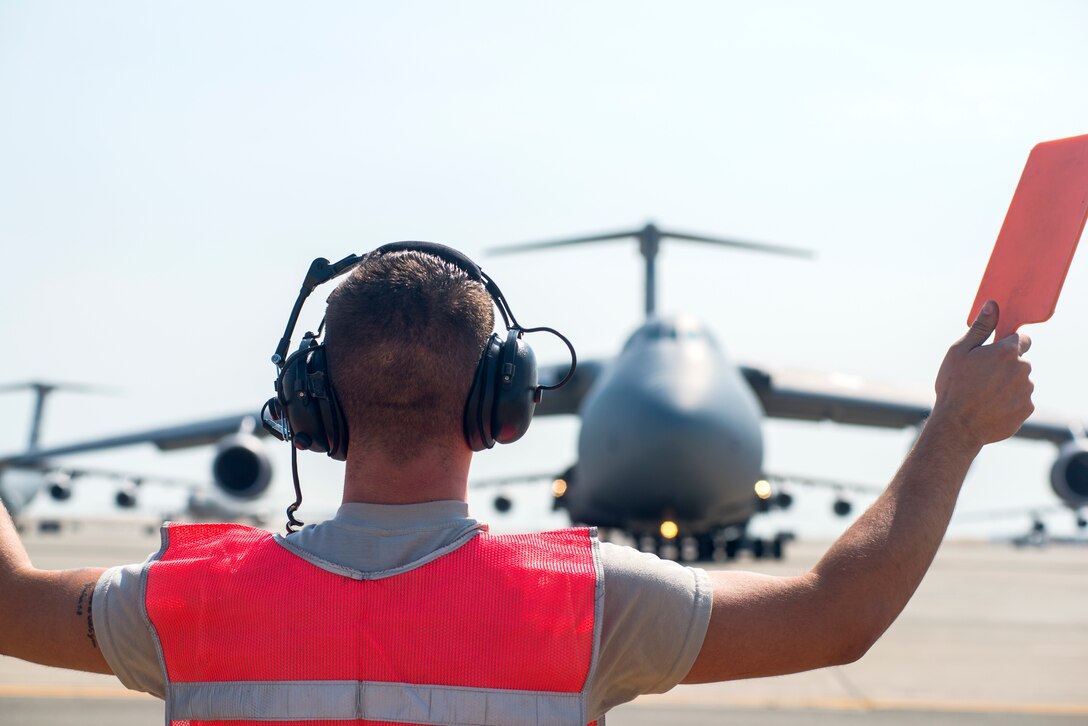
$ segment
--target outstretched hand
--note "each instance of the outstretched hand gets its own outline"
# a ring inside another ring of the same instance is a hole
[[[966,447],[979,447],[1013,436],[1034,409],[1031,399],[1033,385],[1030,380],[1031,364],[1022,357],[1032,343],[1027,335],[1016,333],[987,345],[986,341],[997,326],[999,311],[995,301],[986,302],[972,326],[964,336],[950,347],[939,370],[935,384],[936,400],[931,419],[941,421],[960,437]]]

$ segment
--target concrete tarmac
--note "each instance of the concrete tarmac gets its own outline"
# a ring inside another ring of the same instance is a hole
[[[952,724],[973,726],[1088,725],[1088,547],[1061,545],[1032,548],[977,542],[945,543],[926,579],[901,617],[864,658],[852,665],[781,677],[676,688],[665,694],[644,696],[609,713],[609,726],[640,726],[665,723],[674,726],[733,723],[756,725]],[[126,690],[112,677],[70,672],[0,657],[0,726],[93,726],[98,723],[124,726],[163,723],[162,702]],[[158,536],[133,525],[84,524],[57,534],[28,533],[24,538],[36,566],[48,568],[108,565],[139,561],[158,548]],[[805,570],[819,558],[827,544],[794,541],[782,562],[746,560],[714,567],[744,568],[773,574],[794,574]]]

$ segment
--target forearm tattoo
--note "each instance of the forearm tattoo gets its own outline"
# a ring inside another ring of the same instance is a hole
[[[77,604],[76,615],[81,616],[84,612],[84,604],[86,601],[86,620],[87,628],[86,635],[95,649],[98,649],[92,614],[95,583],[85,583],[80,593]]]

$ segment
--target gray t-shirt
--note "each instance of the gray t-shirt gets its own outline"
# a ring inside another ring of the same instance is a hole
[[[604,576],[604,595],[602,633],[597,667],[589,688],[589,711],[593,718],[643,693],[660,693],[671,689],[687,674],[702,646],[711,611],[712,589],[707,573],[622,546],[602,542],[600,550]],[[470,517],[464,501],[442,501],[408,505],[343,504],[333,519],[303,528],[279,541],[303,557],[351,570],[372,573],[408,569],[440,555],[485,525]],[[141,578],[149,562],[111,568],[99,579],[94,596],[94,627],[104,658],[126,687],[164,697],[164,676],[150,626],[143,612]]]

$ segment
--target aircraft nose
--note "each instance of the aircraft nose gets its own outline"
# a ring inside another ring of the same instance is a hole
[[[666,389],[615,388],[615,395],[603,396],[583,411],[583,423],[579,443],[579,471],[582,479],[592,483],[598,497],[638,500],[646,511],[668,507],[683,515],[687,509],[693,513],[721,499],[726,489],[745,492],[750,499],[750,487],[759,477],[762,466],[762,439],[758,415],[724,395],[707,395],[696,401],[677,396]]]

